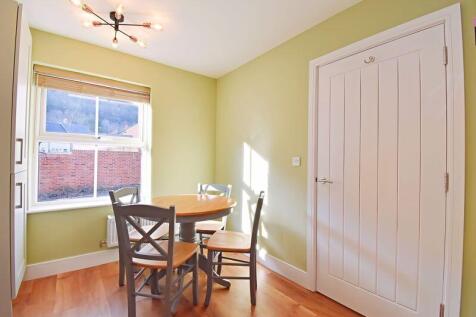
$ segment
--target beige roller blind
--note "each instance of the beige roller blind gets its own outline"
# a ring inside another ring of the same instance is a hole
[[[41,87],[65,90],[73,92],[109,98],[150,103],[150,88],[142,86],[114,80],[76,72],[59,69],[41,65],[34,65],[34,70],[36,78],[36,84]]]

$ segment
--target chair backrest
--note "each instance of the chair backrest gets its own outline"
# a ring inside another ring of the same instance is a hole
[[[167,239],[167,249],[162,248],[157,241],[151,237],[152,233],[156,231],[164,223],[169,223],[169,237],[174,237],[175,231],[175,224],[176,220],[175,207],[171,205],[169,209],[154,206],[138,204],[130,205],[126,205],[116,202],[112,204],[115,216],[120,250],[125,257],[125,259],[130,265],[133,258],[143,259],[157,261],[167,261],[167,270],[172,270],[172,264],[174,245],[174,239]],[[156,222],[150,230],[146,232],[138,225],[135,219],[142,219],[142,218]],[[132,226],[141,235],[141,239],[132,245],[129,236],[130,231],[127,226]],[[151,245],[153,253],[141,253],[137,245]]]
[[[230,198],[231,194],[232,185],[226,184],[205,184],[199,183],[198,186],[198,193],[201,194],[212,194],[224,196],[228,198]]]
[[[112,204],[116,203],[116,202],[120,204],[132,204],[139,203],[140,199],[140,192],[138,187],[125,187],[114,191],[109,191],[109,194],[111,201]],[[128,201],[126,201],[126,198],[128,198]]]
[[[254,216],[252,232],[251,243],[251,250],[254,251],[256,250],[257,238],[261,213],[262,208],[264,199],[264,191],[261,191],[259,195],[256,207]]]

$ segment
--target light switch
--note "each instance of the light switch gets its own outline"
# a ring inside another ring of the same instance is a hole
[[[301,164],[301,158],[299,156],[296,156],[292,157],[292,166],[297,167],[299,167]]]

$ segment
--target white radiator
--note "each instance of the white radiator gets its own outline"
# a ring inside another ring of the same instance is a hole
[[[115,218],[112,214],[107,216],[106,244],[108,248],[117,247],[118,245],[118,238],[116,225]],[[141,226],[150,225],[154,225],[156,222],[150,220],[142,219],[141,220]],[[128,224],[129,230],[133,230],[132,226]]]
[[[106,236],[107,234],[106,240],[106,244],[108,248],[110,248],[118,246],[118,238],[116,225],[115,218],[113,215],[108,215],[107,218],[107,228]]]

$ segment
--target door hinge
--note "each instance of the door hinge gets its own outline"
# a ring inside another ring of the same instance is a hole
[[[444,304],[440,304],[439,317],[444,317],[445,313],[445,306]]]
[[[449,173],[446,172],[444,178],[445,193],[448,193],[449,189]]]
[[[448,48],[449,47],[445,46],[443,48],[443,64],[446,66],[448,63]]]
[[[315,178],[315,182],[317,183],[318,182],[318,178],[316,176]]]

